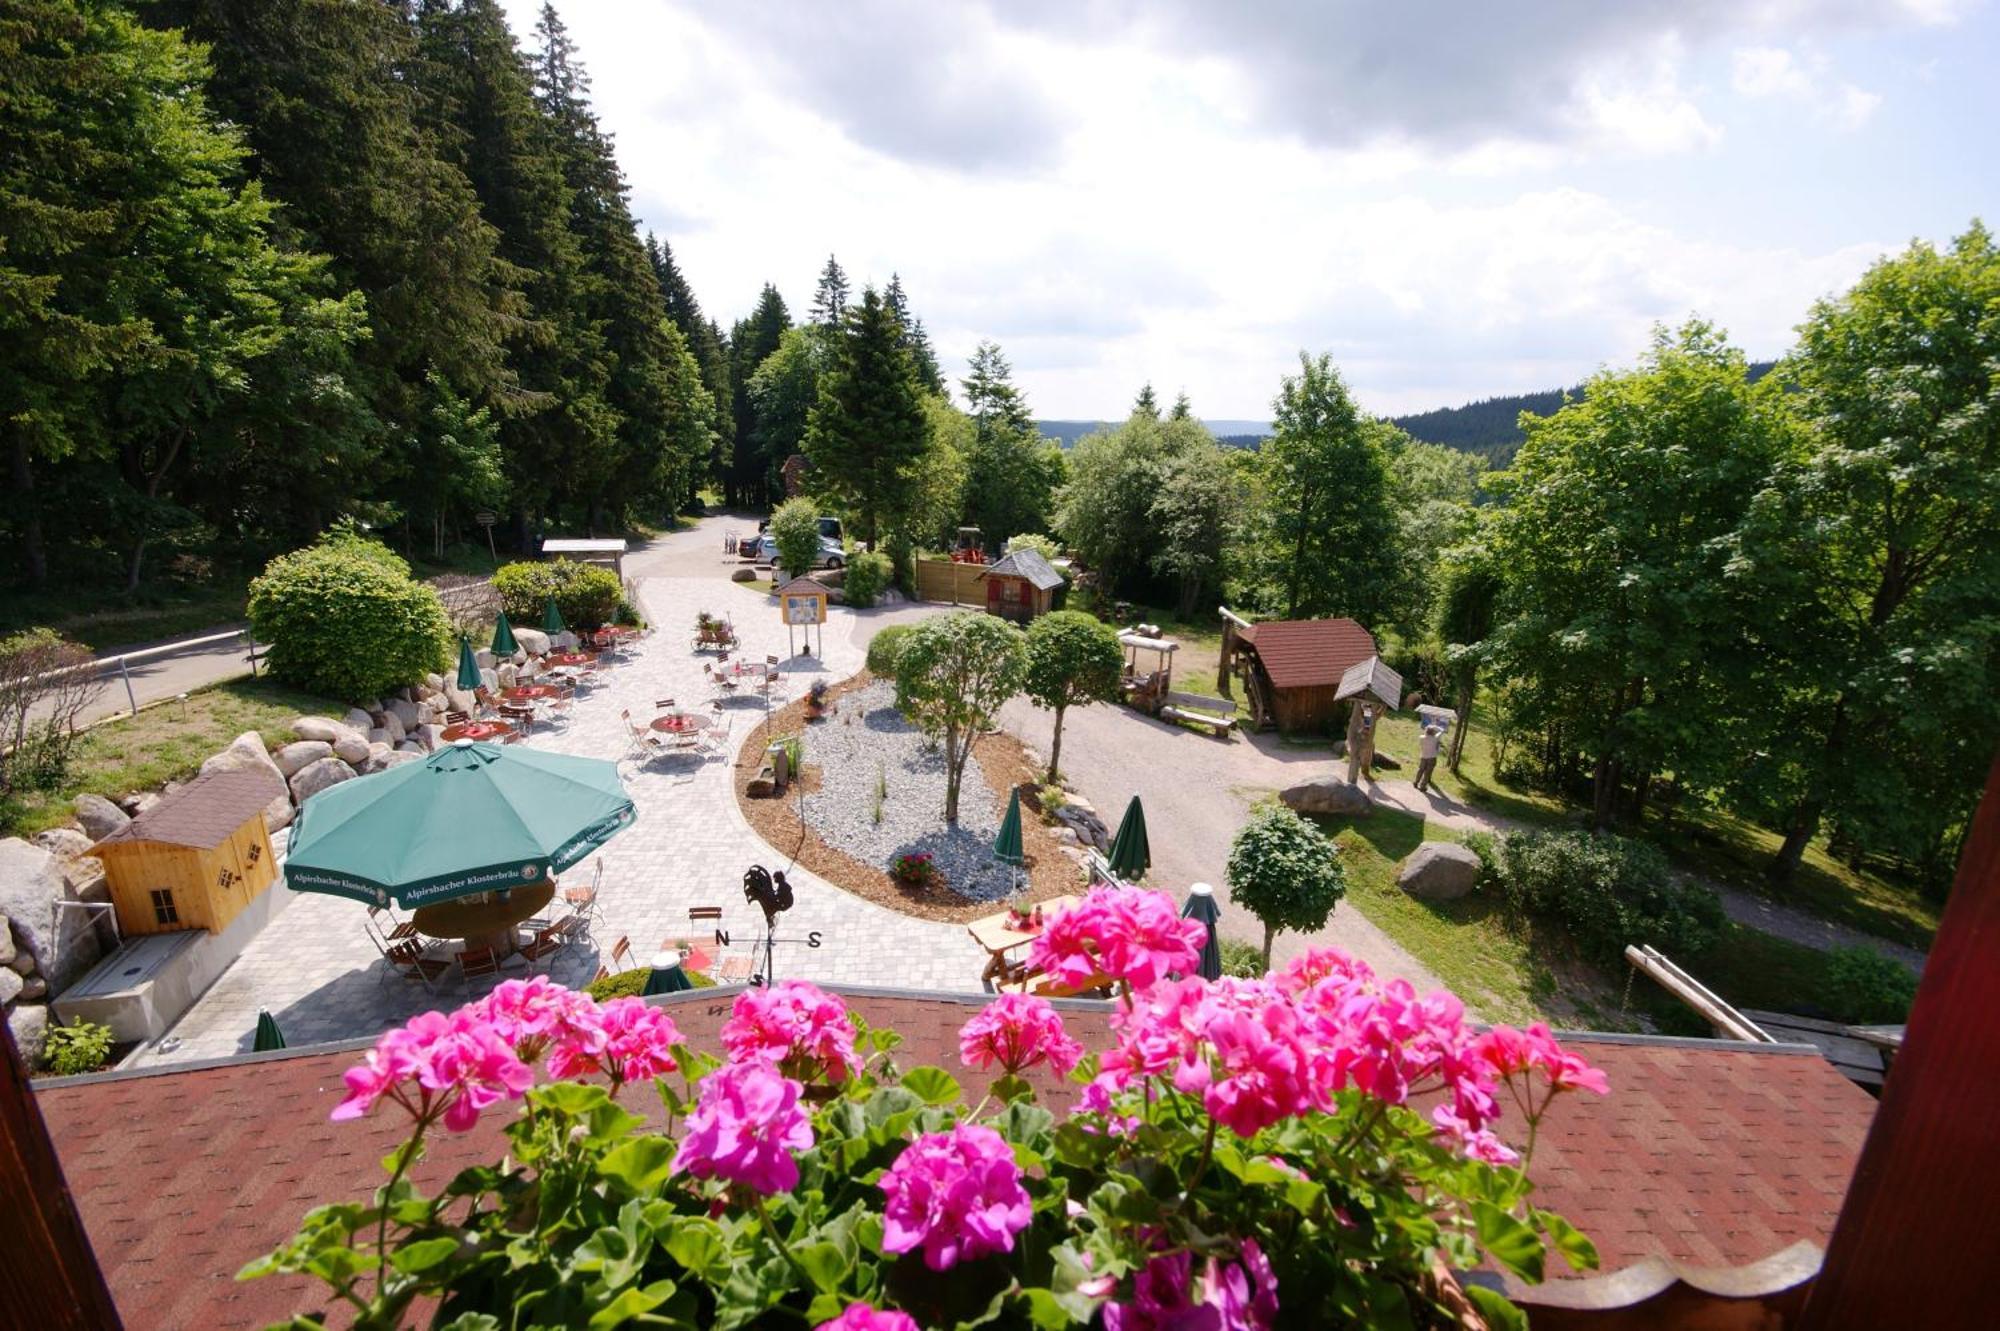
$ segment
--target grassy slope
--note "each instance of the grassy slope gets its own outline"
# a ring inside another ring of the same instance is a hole
[[[185,705],[172,701],[90,729],[83,739],[69,778],[59,791],[29,793],[4,809],[8,834],[25,836],[68,821],[74,796],[91,792],[111,798],[193,776],[203,761],[246,730],[258,730],[269,743],[290,741],[289,722],[300,713],[340,713],[344,706],[267,681],[237,680],[191,694]]]

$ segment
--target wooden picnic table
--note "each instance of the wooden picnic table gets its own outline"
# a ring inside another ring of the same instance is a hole
[[[1040,927],[1030,925],[1023,927],[1010,923],[1012,913],[1005,911],[969,922],[967,928],[972,939],[989,953],[989,963],[981,979],[991,979],[1005,972],[1010,966],[1008,954],[1030,943],[1043,932],[1047,921],[1081,899],[1071,894],[1038,903],[1043,913],[1044,924]]]
[[[514,735],[514,726],[502,721],[469,721],[446,727],[439,736],[445,742],[455,742],[459,740],[484,741],[496,740],[505,741]]]
[[[491,947],[497,957],[513,953],[518,944],[514,925],[533,917],[549,905],[554,895],[556,884],[546,877],[542,882],[500,893],[458,898],[418,908],[410,918],[419,933],[428,937],[463,940],[468,947]]]

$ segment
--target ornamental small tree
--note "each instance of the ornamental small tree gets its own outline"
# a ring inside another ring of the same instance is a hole
[[[956,824],[963,769],[978,736],[994,727],[999,708],[1021,690],[1027,656],[1023,633],[1004,621],[981,612],[960,611],[923,621],[901,643],[895,662],[898,709],[943,747],[947,776],[945,821]]]
[[[769,523],[769,530],[777,548],[777,564],[787,574],[795,578],[809,571],[818,560],[820,539],[817,506],[806,498],[796,498],[786,502],[775,511]]]
[[[1226,872],[1233,900],[1247,909],[1264,924],[1263,962],[1268,971],[1275,934],[1281,929],[1309,932],[1323,928],[1346,889],[1345,873],[1333,842],[1298,814],[1278,803],[1260,806],[1234,839]]]
[[[1091,615],[1067,610],[1050,613],[1035,620],[1026,632],[1026,665],[1022,689],[1037,706],[1053,711],[1053,728],[1047,782],[1057,781],[1064,717],[1068,708],[1117,698],[1123,665],[1123,654],[1114,629]]]

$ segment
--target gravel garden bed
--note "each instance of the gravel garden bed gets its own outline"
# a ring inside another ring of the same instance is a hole
[[[1033,778],[1018,741],[1002,733],[980,739],[963,775],[958,827],[942,822],[946,778],[941,752],[894,708],[894,686],[864,674],[830,691],[831,711],[824,719],[807,723],[800,703],[794,702],[773,718],[770,735],[803,735],[805,777],[783,799],[749,798],[744,789],[760,761],[765,740],[755,735],[743,747],[736,772],[739,801],[746,817],[767,841],[818,874],[866,898],[924,918],[966,920],[990,913],[1009,897],[1016,877],[990,850],[1010,791]],[[1031,790],[1023,789],[1023,834],[1029,863],[1019,877],[1033,899],[1042,899],[1078,889],[1082,876],[1028,802]],[[928,852],[944,881],[927,889],[905,887],[886,872],[898,855]],[[801,837],[797,791],[804,788],[806,833]]]

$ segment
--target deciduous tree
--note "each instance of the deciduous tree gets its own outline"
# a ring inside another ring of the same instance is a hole
[[[1264,925],[1263,960],[1265,971],[1270,970],[1275,934],[1284,929],[1311,933],[1324,927],[1346,890],[1346,876],[1334,843],[1298,814],[1278,803],[1260,805],[1233,839],[1226,872],[1232,901],[1250,911]]]
[[[1117,699],[1123,668],[1123,651],[1111,626],[1083,612],[1063,610],[1042,615],[1031,623],[1026,633],[1026,666],[1022,688],[1034,704],[1053,712],[1053,727],[1047,781],[1059,780],[1059,764],[1064,720],[1068,708]]]
[[[942,745],[946,765],[947,783],[944,817],[948,823],[957,823],[963,770],[978,737],[994,727],[1000,707],[1020,691],[1027,660],[1022,631],[996,617],[973,611],[959,611],[922,621],[902,642],[895,663],[898,709]]]

